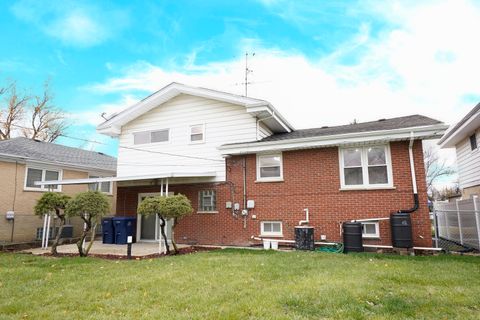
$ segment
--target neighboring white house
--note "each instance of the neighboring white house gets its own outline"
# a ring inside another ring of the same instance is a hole
[[[455,147],[456,151],[460,186],[462,190],[462,197],[468,198],[474,195],[480,195],[480,102],[459,122],[448,131],[440,140],[438,144],[443,148],[451,148]]]
[[[172,83],[138,103],[113,117],[98,127],[99,132],[119,139],[117,177],[148,176],[183,177],[183,179],[170,179],[170,183],[207,182],[225,181],[225,161],[218,147],[225,144],[257,141],[274,133],[292,132],[292,126],[266,101],[221,92],[203,88],[192,87],[177,83]]]

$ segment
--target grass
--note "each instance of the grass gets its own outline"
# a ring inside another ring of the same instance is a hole
[[[409,318],[434,319],[480,319],[480,257],[452,256],[410,257],[367,254],[350,255],[304,252],[272,252],[241,250],[223,250],[158,259],[137,261],[115,261],[92,258],[50,258],[19,254],[0,254],[0,319],[259,319],[405,319]]]

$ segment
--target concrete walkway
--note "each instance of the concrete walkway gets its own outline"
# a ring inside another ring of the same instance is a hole
[[[127,256],[127,245],[104,244],[100,241],[94,241],[94,242],[90,251],[89,254],[106,255]],[[132,256],[139,257],[155,254],[159,253],[159,246],[158,242],[140,242],[132,244]],[[69,244],[65,245],[60,245],[57,249],[59,253],[63,253],[67,254],[74,253],[78,253],[78,249],[76,244]],[[35,255],[41,255],[47,253],[49,253],[51,248],[49,246],[48,250],[44,250],[40,248],[36,248],[24,250],[24,252],[31,253]],[[185,248],[190,246],[186,245],[178,244],[177,246],[180,248]],[[172,246],[169,247],[173,250]],[[88,247],[88,242],[86,244]]]

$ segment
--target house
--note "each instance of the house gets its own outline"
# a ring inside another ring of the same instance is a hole
[[[462,198],[469,198],[475,195],[480,195],[480,107],[480,102],[462,119],[454,126],[448,130],[438,143],[441,148],[456,148],[457,163],[459,178],[459,183],[462,193]]]
[[[195,210],[193,214],[181,220],[175,230],[176,242],[195,244],[251,245],[253,236],[293,239],[295,226],[309,214],[308,224],[315,227],[315,240],[341,241],[341,223],[348,220],[373,219],[364,223],[363,234],[368,244],[390,244],[390,230],[388,222],[382,219],[399,210],[412,208],[414,242],[415,246],[431,246],[431,231],[427,201],[422,146],[422,140],[439,138],[447,127],[439,121],[418,115],[331,127],[297,130],[267,101],[201,88],[172,83],[111,118],[97,127],[97,131],[119,140],[117,177],[82,180],[58,181],[54,183],[88,183],[106,181],[117,181],[117,197],[116,214],[122,216],[135,216],[139,201],[153,195],[183,193],[190,199]],[[138,217],[136,238],[140,241],[154,241],[160,236],[157,217]]]
[[[43,227],[42,218],[34,215],[34,206],[44,192],[49,190],[61,192],[71,196],[89,189],[97,189],[108,194],[112,204],[112,212],[115,212],[115,188],[110,182],[88,185],[56,185],[51,188],[45,185],[39,186],[34,183],[38,181],[72,179],[95,177],[108,177],[115,176],[116,168],[116,159],[100,153],[30,139],[22,137],[18,137],[7,140],[0,141],[0,173],[3,183],[0,189],[0,242],[31,242],[41,238]],[[74,218],[66,223],[73,225],[73,232],[75,236],[82,232],[83,226],[80,220]],[[49,232],[53,238],[54,232]]]

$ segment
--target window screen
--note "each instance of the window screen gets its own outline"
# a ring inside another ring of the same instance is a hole
[[[471,150],[473,150],[477,149],[478,145],[477,147],[477,140],[475,132],[473,135],[471,135],[469,139],[470,139]]]
[[[169,140],[169,131],[168,129],[166,130],[152,131],[151,134],[151,141],[152,143],[159,142],[165,142]]]
[[[196,125],[191,127],[191,133],[190,131],[191,137],[191,142],[200,142],[204,140],[204,126],[202,125]]]
[[[28,168],[27,173],[27,177],[26,186],[32,188],[41,188],[41,186],[35,185],[35,182],[40,181],[42,181],[42,171],[43,170],[39,169]]]

